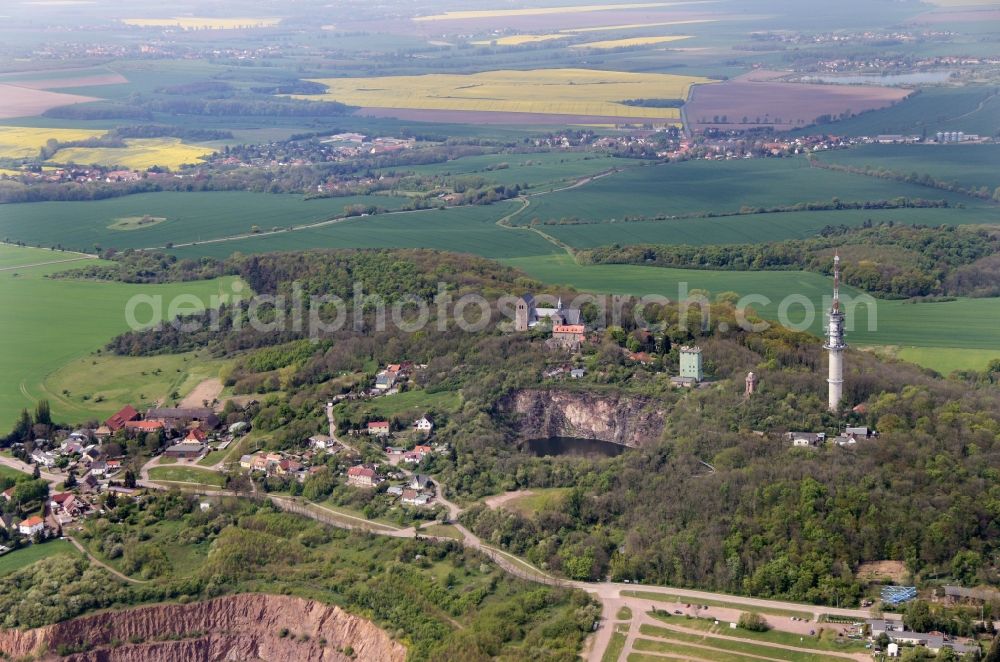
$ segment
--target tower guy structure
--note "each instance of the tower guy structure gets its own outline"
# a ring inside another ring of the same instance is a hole
[[[834,256],[834,283],[833,298],[828,317],[827,341],[823,348],[828,350],[829,360],[828,389],[828,407],[831,412],[837,411],[843,396],[843,353],[847,346],[844,337],[844,324],[845,316],[841,309],[839,295],[840,273],[840,262],[839,253]]]

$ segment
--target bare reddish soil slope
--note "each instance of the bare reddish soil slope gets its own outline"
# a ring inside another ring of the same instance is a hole
[[[243,594],[188,604],[163,604],[92,615],[27,631],[13,630],[0,631],[0,651],[5,659],[19,659],[32,656],[42,660],[66,659],[75,662],[169,662],[241,660],[262,660],[308,662],[343,662],[354,661],[404,662],[406,649],[369,621],[349,614],[336,607],[300,598],[257,594]],[[81,651],[60,659],[57,652]]]

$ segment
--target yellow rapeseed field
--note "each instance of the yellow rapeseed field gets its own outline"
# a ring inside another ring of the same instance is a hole
[[[714,22],[718,19],[691,19],[689,20],[682,20],[662,22],[631,24],[563,29],[559,33],[568,34],[633,29],[637,29],[658,27],[695,24]]]
[[[650,45],[671,42],[691,38],[688,36],[661,36],[657,37],[642,37],[613,40],[607,40],[577,44],[570,46],[574,48],[603,49],[611,49],[624,47]]]
[[[619,103],[624,99],[645,98],[687,99],[690,85],[713,82],[705,78],[666,74],[649,74],[566,68],[522,71],[503,70],[463,75],[458,74],[322,79],[315,81],[328,86],[328,91],[322,98],[357,106],[411,109],[482,111],[613,116],[678,118],[677,109],[632,107]]]
[[[201,145],[184,144],[178,138],[155,138],[151,139],[126,139],[127,148],[70,148],[59,150],[51,160],[56,163],[73,163],[84,165],[120,166],[129,169],[144,169],[154,166],[176,169],[185,164],[198,163],[200,158],[215,152],[213,148]]]
[[[438,14],[413,18],[416,22],[488,18],[501,18],[519,16],[533,16],[572,13],[581,13],[614,10],[644,9],[668,7],[677,4],[691,4],[689,3],[654,2],[650,3],[612,4],[583,5],[555,7],[546,7],[511,9],[451,11]]]
[[[172,17],[170,18],[134,18],[120,19],[124,24],[142,27],[178,27],[185,30],[206,29],[236,29],[252,27],[269,27],[277,25],[282,19],[279,18],[241,17],[220,18],[202,17]]]
[[[513,46],[547,41],[566,38],[568,35],[556,34],[543,34],[541,35],[513,35],[500,37],[490,40],[482,40],[470,42],[475,45],[490,45],[495,44],[499,46]]]
[[[3,126],[0,129],[0,158],[30,158],[37,157],[41,148],[51,139],[63,142],[82,140],[104,135],[106,130],[63,129]]]

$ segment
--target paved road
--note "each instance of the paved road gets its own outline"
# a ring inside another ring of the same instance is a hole
[[[12,468],[30,475],[33,473],[34,465],[30,465],[12,457],[0,456],[0,464]],[[62,474],[59,474],[44,470],[40,470],[40,477],[53,485],[61,483],[65,480],[66,476]]]

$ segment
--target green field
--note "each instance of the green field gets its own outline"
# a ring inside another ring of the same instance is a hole
[[[549,254],[557,249],[536,234],[521,230],[508,229],[497,226],[496,221],[519,208],[522,203],[515,201],[507,201],[491,205],[429,210],[351,219],[322,227],[258,237],[179,248],[169,251],[179,256],[192,257],[204,255],[224,258],[236,250],[246,254],[264,252],[302,250],[310,248],[433,248],[500,258]]]
[[[219,487],[223,485],[223,474],[189,466],[168,466],[166,467],[154,467],[149,470],[150,478],[155,481],[162,481],[182,483],[189,483]]]
[[[124,313],[127,301],[136,294],[161,296],[166,303],[182,293],[189,293],[206,303],[211,294],[231,292],[232,278],[167,285],[131,285],[116,283],[47,279],[45,275],[89,263],[81,261],[12,271],[0,272],[0,308],[8,312],[0,320],[0,429],[7,429],[22,408],[33,408],[38,399],[49,398],[57,419],[79,422],[108,409],[109,405],[93,410],[94,401],[62,403],[60,392],[50,392],[46,381],[52,373],[100,348],[115,335],[128,329]],[[20,249],[0,247],[0,253]]]
[[[0,270],[7,271],[16,271],[16,268],[28,265],[80,259],[81,255],[73,253],[55,252],[51,250],[0,244]]]
[[[991,360],[1000,359],[1000,347],[989,349],[978,349],[943,347],[902,347],[894,352],[898,358],[930,368],[946,376],[954,371],[982,371]]]
[[[59,554],[79,556],[79,552],[70,542],[62,540],[52,540],[39,544],[34,544],[8,553],[0,557],[0,577],[32,564],[42,559]]]
[[[129,403],[141,409],[143,405],[151,406],[154,401],[171,401],[168,396],[176,391],[182,398],[202,380],[217,376],[223,362],[201,355],[188,353],[162,355],[147,357],[128,357],[109,355],[82,357],[69,362],[44,378],[41,387],[52,404],[64,416],[72,416],[75,420],[88,416],[98,416],[102,419]]]
[[[242,192],[201,192],[187,193],[168,192],[142,194],[85,202],[49,202],[0,205],[0,237],[46,247],[56,244],[72,249],[92,251],[94,246],[124,248],[147,248],[249,233],[257,225],[262,231],[318,222],[343,215],[345,206],[356,204],[371,204],[391,209],[401,207],[406,198],[382,196],[358,196],[304,200],[301,196]],[[167,219],[146,227],[122,230],[108,228],[124,219],[146,216]]]
[[[706,289],[715,294],[728,291],[766,296],[770,304],[753,303],[753,307],[764,319],[777,320],[779,304],[789,295],[802,295],[813,303],[815,314],[808,331],[821,334],[825,298],[830,296],[832,283],[820,274],[790,271],[752,272],[689,270],[627,265],[578,265],[568,255],[512,259],[505,262],[544,282],[570,285],[584,291],[638,295],[657,294],[677,300],[681,292],[697,288]],[[869,310],[865,307],[847,308],[847,340],[851,345],[895,345],[909,347],[984,349],[996,349],[998,342],[997,329],[1000,325],[1000,302],[996,298],[973,299],[961,298],[950,302],[913,304],[902,301],[875,300],[875,329],[869,329]],[[789,306],[788,320],[795,326],[805,321],[802,305]],[[861,293],[851,288],[841,287],[844,297],[856,297]]]
[[[881,168],[905,174],[916,173],[929,175],[941,181],[956,182],[965,187],[987,187],[991,194],[1000,184],[1000,144],[948,144],[944,145],[926,144],[909,145],[905,144],[858,145],[850,149],[825,152],[818,156],[820,161],[860,168]]]
[[[870,219],[873,223],[888,222],[926,225],[1000,223],[1000,209],[985,207],[975,207],[964,209],[913,209],[817,211],[742,215],[711,218],[693,218],[657,221],[608,222],[574,225],[543,225],[538,228],[575,249],[585,249],[617,243],[622,245],[648,243],[697,245],[725,243],[753,243],[815,237],[826,225],[860,226]]]
[[[16,481],[25,478],[30,477],[30,474],[26,473],[5,465],[0,465],[0,479],[5,478],[10,478]]]
[[[517,218],[516,222],[522,224],[538,218],[541,222],[573,218],[592,221],[623,220],[627,217],[653,217],[659,215],[683,215],[707,212],[734,213],[742,207],[765,207],[786,206],[804,202],[827,202],[837,197],[845,202],[888,200],[898,197],[944,199],[953,204],[964,203],[971,207],[987,206],[986,213],[1000,219],[1000,207],[977,201],[969,197],[925,187],[847,173],[812,168],[804,158],[721,161],[695,160],[681,163],[635,168],[594,181],[581,188],[559,192],[533,199],[532,207]],[[712,243],[725,243],[722,239],[715,238]],[[931,210],[942,216],[942,210]]]
[[[969,86],[965,87],[928,87],[889,108],[862,114],[846,120],[800,129],[793,133],[801,135],[813,135],[825,133],[842,136],[890,134],[921,135],[925,132],[931,137],[937,131],[961,131],[993,137],[1000,128],[1000,97],[993,86]]]
[[[589,152],[558,152],[508,153],[469,156],[441,163],[400,168],[388,169],[381,172],[411,173],[422,176],[477,176],[496,184],[510,186],[527,184],[532,192],[550,189],[584,177],[614,168],[632,168],[637,165],[637,161],[617,158]]]

